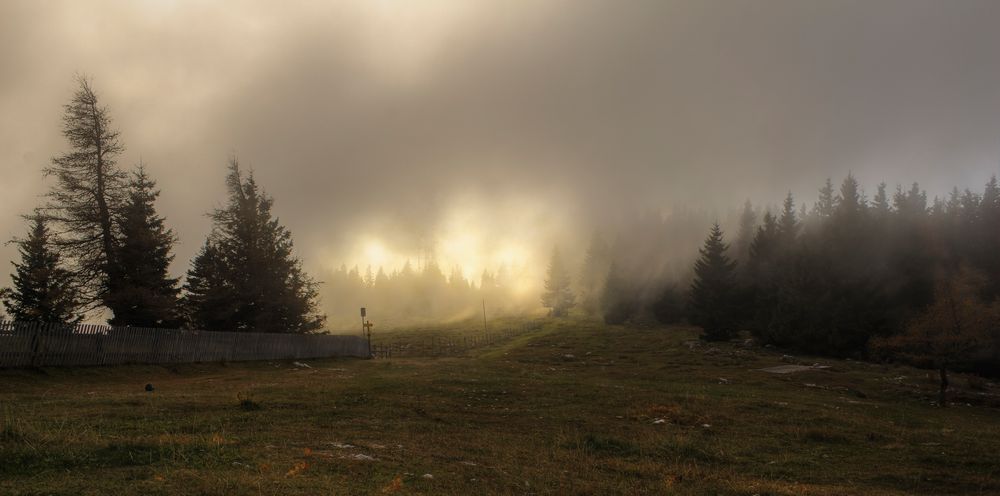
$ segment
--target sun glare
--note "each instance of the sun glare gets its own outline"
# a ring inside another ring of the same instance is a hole
[[[389,254],[383,243],[373,240],[368,242],[364,250],[364,254],[368,264],[379,267],[389,263]]]

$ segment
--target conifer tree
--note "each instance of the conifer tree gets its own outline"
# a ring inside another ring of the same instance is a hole
[[[839,216],[842,222],[856,222],[858,218],[864,211],[866,207],[864,198],[861,193],[858,181],[849,173],[842,183],[835,210],[835,214]]]
[[[108,109],[101,105],[87,78],[77,77],[78,89],[69,103],[64,108],[63,133],[72,150],[52,159],[51,165],[44,169],[45,174],[55,178],[56,183],[49,193],[46,214],[57,224],[60,235],[54,239],[61,252],[68,257],[80,291],[80,296],[88,311],[107,304],[106,300],[118,283],[116,254],[118,239],[114,218],[124,200],[127,187],[127,175],[116,165],[116,158],[124,150],[118,131],[114,129]]]
[[[980,252],[977,258],[978,265],[985,271],[991,281],[987,286],[986,291],[995,296],[1000,294],[1000,259],[997,255],[1000,250],[1000,185],[995,175],[990,178],[985,187],[978,209],[980,226],[976,233],[969,233],[969,238],[979,238],[972,242],[978,245]]]
[[[119,225],[120,239],[117,256],[119,282],[113,292],[108,295],[107,304],[114,314],[110,324],[143,327],[173,327],[180,323],[177,318],[178,279],[169,276],[169,266],[173,259],[171,252],[176,239],[172,231],[164,226],[164,218],[157,214],[154,203],[159,194],[154,181],[148,176],[143,165],[139,164],[130,181],[128,194],[117,220]]]
[[[222,287],[231,294],[231,306],[216,330],[251,332],[308,333],[320,330],[325,318],[317,312],[317,285],[304,271],[299,260],[293,255],[291,233],[270,213],[274,201],[261,190],[251,174],[244,177],[237,162],[234,158],[230,163],[227,184],[229,199],[226,206],[212,213],[214,229],[208,243],[218,260],[216,264],[221,272]],[[195,308],[194,312],[209,310],[204,308]]]
[[[922,191],[918,183],[913,183],[909,190],[904,190],[898,186],[893,200],[896,214],[909,222],[921,219],[927,212],[927,203],[926,192]]]
[[[719,225],[715,222],[703,246],[699,251],[700,257],[695,265],[695,278],[691,287],[689,307],[689,315],[692,323],[703,328],[702,338],[711,341],[731,339],[737,334],[735,292],[733,286],[736,263],[730,260],[726,253],[728,248]]]
[[[50,232],[46,224],[46,219],[41,213],[37,212],[27,218],[31,223],[27,238],[15,240],[21,256],[21,262],[11,262],[16,271],[10,275],[14,286],[0,290],[0,296],[8,314],[13,320],[20,321],[52,323],[74,323],[80,320],[80,304],[71,273],[62,267],[59,253],[53,245]]]
[[[572,291],[570,274],[557,247],[552,252],[544,285],[545,290],[541,299],[543,306],[550,309],[551,315],[556,317],[565,316],[575,303],[575,296]]]
[[[794,240],[798,231],[799,225],[795,210],[793,195],[789,191],[783,203],[783,208],[778,225],[778,231],[780,234],[783,242],[787,245],[791,244]]]
[[[876,218],[881,222],[888,218],[890,211],[890,206],[888,196],[886,192],[886,183],[882,182],[877,187],[877,191],[873,203],[873,212]]]
[[[816,204],[815,213],[821,219],[829,218],[833,213],[835,205],[835,201],[833,184],[831,179],[827,178],[823,188],[821,188],[818,203]]]
[[[734,248],[736,260],[743,262],[747,260],[756,229],[757,216],[750,201],[746,199],[739,221],[739,227]]]
[[[751,245],[750,250],[751,260],[760,259],[768,257],[774,252],[780,230],[778,222],[770,212],[766,212],[763,219],[762,225],[758,227]]]
[[[227,268],[218,247],[211,240],[211,235],[192,262],[183,288],[184,294],[181,300],[181,304],[188,326],[194,329],[207,330],[230,330],[230,319],[238,307],[236,296],[227,272]]]
[[[743,303],[743,313],[749,323],[750,329],[757,337],[761,337],[770,319],[770,311],[774,302],[779,272],[779,254],[789,248],[781,243],[783,239],[778,222],[770,212],[766,212],[761,226],[757,229],[750,247],[748,258],[741,270],[744,280],[748,281],[749,287]]]

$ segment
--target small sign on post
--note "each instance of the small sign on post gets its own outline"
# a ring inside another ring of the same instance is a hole
[[[360,311],[362,323],[362,330],[363,336],[367,338],[369,352],[369,356],[371,356],[372,347],[371,344],[371,328],[373,325],[370,321],[366,321],[366,307],[361,307]]]

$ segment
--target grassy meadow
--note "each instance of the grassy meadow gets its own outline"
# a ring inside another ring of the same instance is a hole
[[[310,495],[317,494],[670,494],[795,495],[1000,494],[1000,387],[955,374],[955,405],[944,410],[933,406],[935,375],[911,368],[795,356],[742,343],[704,344],[696,341],[697,331],[685,328],[627,329],[578,320],[546,321],[536,330],[449,357],[401,356],[383,360],[312,360],[302,364],[273,362],[0,371],[0,494],[99,494],[132,495],[182,494]],[[758,369],[782,365],[817,363],[831,367],[775,375]]]

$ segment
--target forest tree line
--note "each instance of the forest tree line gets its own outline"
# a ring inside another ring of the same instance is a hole
[[[487,312],[492,317],[525,312],[538,306],[526,307],[525,302],[533,299],[519,298],[516,281],[525,277],[526,268],[502,265],[495,271],[485,270],[476,278],[468,278],[460,266],[452,266],[447,274],[431,257],[426,262],[414,264],[408,261],[400,268],[387,271],[382,267],[367,266],[363,271],[356,266],[349,268],[344,265],[326,275],[321,292],[329,313],[330,325],[342,328],[352,328],[359,325],[358,314],[359,307],[367,307],[372,321],[377,321],[382,328],[403,325],[435,324],[450,320],[458,320],[474,317],[482,317],[481,312]]]
[[[103,308],[110,314],[109,323],[118,326],[188,328],[220,331],[309,333],[322,328],[325,317],[317,311],[317,284],[303,271],[301,261],[294,256],[291,234],[271,212],[273,201],[256,182],[252,173],[243,172],[235,158],[230,161],[226,181],[228,196],[224,206],[209,213],[214,227],[188,271],[183,285],[168,272],[177,238],[154,207],[160,191],[141,163],[129,171],[117,164],[125,147],[109,113],[86,78],[78,77],[78,88],[64,110],[62,131],[70,150],[53,158],[43,173],[55,181],[42,204],[26,217],[30,226],[25,236],[15,239],[21,259],[13,262],[12,286],[0,292],[7,313],[14,320],[72,324]]]
[[[599,295],[587,309],[613,324],[648,315],[667,323],[684,319],[703,328],[703,339],[727,341],[746,329],[759,342],[815,354],[877,358],[909,355],[922,364],[999,373],[1000,356],[1000,184],[993,176],[981,192],[953,189],[948,197],[930,200],[918,184],[888,192],[885,183],[877,185],[874,197],[868,200],[857,180],[849,174],[837,190],[829,179],[819,191],[819,199],[812,208],[799,207],[790,193],[776,212],[757,210],[747,201],[730,245],[717,222],[711,229],[687,278],[663,277],[658,295],[640,299],[641,289],[618,267],[623,259],[598,240],[590,245],[580,278],[580,293]]]

